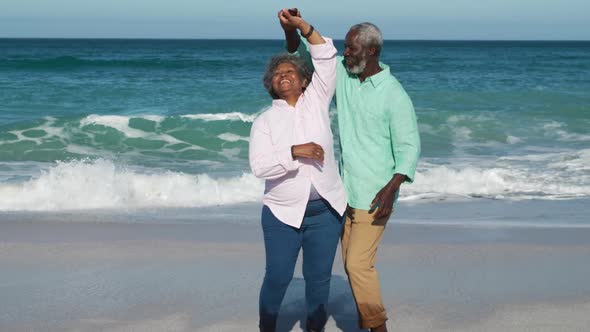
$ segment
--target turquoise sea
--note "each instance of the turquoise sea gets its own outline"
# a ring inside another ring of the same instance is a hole
[[[74,211],[96,209],[123,209],[215,206],[260,201],[263,183],[251,175],[248,165],[248,139],[251,123],[272,102],[260,83],[269,56],[284,51],[280,40],[107,40],[63,39],[0,39],[0,211]],[[385,41],[382,58],[409,93],[416,107],[423,147],[416,182],[403,188],[402,200],[420,202],[436,200],[490,199],[503,200],[565,200],[590,198],[590,42]],[[333,107],[331,112],[336,135],[337,109]],[[342,41],[336,41],[337,48],[342,51]]]

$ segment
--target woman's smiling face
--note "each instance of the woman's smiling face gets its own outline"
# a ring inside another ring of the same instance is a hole
[[[278,65],[274,73],[272,81],[272,86],[274,91],[281,99],[285,99],[285,96],[289,95],[293,95],[298,96],[303,93],[303,89],[307,84],[306,80],[302,80],[295,66],[296,65],[286,62]]]

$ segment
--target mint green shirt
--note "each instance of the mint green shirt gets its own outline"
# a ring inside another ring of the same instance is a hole
[[[382,71],[366,79],[362,84],[356,75],[347,73],[343,57],[339,56],[337,64],[336,104],[337,108],[341,150],[340,171],[348,197],[348,204],[354,208],[368,210],[375,196],[392,178],[395,173],[406,175],[409,182],[413,182],[420,151],[420,141],[415,113],[411,100],[399,82],[392,75],[388,66],[380,62]],[[309,59],[306,43],[302,42],[297,52],[302,57]]]

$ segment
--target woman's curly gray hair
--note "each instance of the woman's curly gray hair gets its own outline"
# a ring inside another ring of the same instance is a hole
[[[308,85],[311,80],[313,72],[305,62],[298,56],[286,53],[284,53],[272,57],[268,63],[266,69],[265,73],[263,77],[263,83],[264,87],[273,99],[280,99],[273,89],[272,83],[274,74],[276,70],[279,65],[285,63],[289,63],[294,66],[302,81],[307,79]]]

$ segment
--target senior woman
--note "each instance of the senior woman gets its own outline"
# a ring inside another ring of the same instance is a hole
[[[249,159],[253,175],[266,179],[261,220],[263,230],[266,258],[266,269],[259,300],[260,331],[274,332],[281,303],[292,277],[299,251],[303,250],[303,274],[305,281],[305,294],[307,313],[307,331],[322,331],[327,320],[326,310],[333,262],[343,224],[343,216],[346,206],[346,194],[338,172],[333,150],[333,137],[330,126],[329,105],[335,89],[336,79],[336,50],[331,39],[322,37],[311,25],[287,10],[281,10],[278,16],[286,33],[297,33],[296,28],[308,41],[315,71],[312,75],[310,70],[298,57],[286,54],[273,57],[270,61],[263,79],[265,87],[273,98],[272,106],[255,120],[251,129]]]

